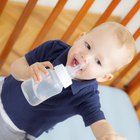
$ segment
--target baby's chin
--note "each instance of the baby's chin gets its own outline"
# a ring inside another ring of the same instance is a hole
[[[96,79],[90,76],[85,76],[84,74],[80,73],[78,73],[75,77],[74,79],[81,80],[81,81],[84,80],[91,80]]]
[[[80,75],[76,75],[74,79],[75,80],[90,80],[88,79],[84,76],[83,77],[80,73]]]
[[[82,80],[84,79],[80,76],[78,75],[80,74],[76,74],[74,78],[72,79],[77,80]]]

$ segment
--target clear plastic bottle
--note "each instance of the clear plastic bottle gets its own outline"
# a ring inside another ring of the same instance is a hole
[[[65,66],[61,64],[54,67],[54,70],[50,69],[48,69],[48,75],[42,74],[42,76],[43,80],[39,83],[35,83],[33,79],[26,80],[21,84],[21,88],[26,99],[32,106],[35,106],[46,100],[51,97],[61,92],[64,86],[64,88],[66,88],[72,84],[72,80],[74,77],[76,72],[80,69],[80,65],[78,65],[75,67]]]

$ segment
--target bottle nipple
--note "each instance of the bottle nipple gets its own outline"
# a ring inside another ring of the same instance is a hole
[[[74,78],[76,74],[76,72],[80,70],[81,69],[81,65],[79,64],[74,67],[72,67],[68,65],[67,64],[66,68],[72,79],[73,78]]]

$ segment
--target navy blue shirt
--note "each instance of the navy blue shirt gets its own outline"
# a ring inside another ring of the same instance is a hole
[[[61,122],[70,117],[78,114],[82,116],[86,127],[97,121],[105,118],[103,113],[100,109],[99,95],[97,88],[97,83],[95,79],[91,80],[86,80],[82,81],[74,80],[72,85],[65,89],[63,89],[61,93],[50,98],[45,101],[37,106],[31,106],[26,100],[22,92],[21,87],[21,81],[17,81],[11,74],[5,78],[2,90],[2,97],[1,95],[3,105],[5,110],[11,119],[17,127],[36,137],[40,135],[45,131],[51,129],[55,125],[60,122]],[[70,46],[59,40],[51,41],[46,42],[25,55],[27,61],[29,65],[30,65],[36,62],[50,61],[54,66],[60,64],[66,64],[67,56]]]

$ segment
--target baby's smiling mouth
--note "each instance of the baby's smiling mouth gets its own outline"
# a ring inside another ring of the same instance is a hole
[[[81,66],[80,67],[80,71],[85,71],[86,67],[86,64],[82,58],[83,57],[81,57],[77,55],[75,55],[72,60],[71,63],[71,67]]]
[[[71,66],[74,67],[78,65],[79,63],[75,57],[72,61]]]

